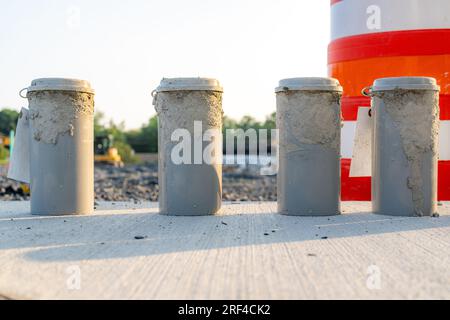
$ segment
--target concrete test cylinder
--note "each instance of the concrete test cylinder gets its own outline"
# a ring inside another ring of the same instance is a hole
[[[342,131],[342,177],[341,196],[343,201],[371,201],[371,177],[354,177],[350,174],[352,163],[354,140],[360,107],[370,107],[370,98],[361,95],[361,88],[373,83],[377,79],[389,77],[410,76],[422,76],[435,78],[441,87],[440,98],[440,146],[438,188],[439,201],[450,201],[450,45],[450,0],[331,0],[331,39],[328,62],[329,76],[339,80],[344,89],[341,106],[344,120]],[[368,156],[366,162],[371,162]]]
[[[94,169],[93,138],[94,92],[89,83],[83,80],[55,78],[45,78],[32,81],[31,86],[27,88],[27,97],[29,102],[30,140],[30,174],[31,196],[31,213],[37,215],[81,215],[92,214],[94,210]]]
[[[159,128],[159,182],[160,194],[159,201],[161,214],[180,216],[189,216],[212,215],[220,211],[222,198],[222,121],[223,117],[222,104],[223,89],[217,80],[204,78],[175,78],[173,79],[163,79],[154,94],[154,105],[158,114]]]
[[[384,78],[376,80],[371,90],[373,115],[374,119],[373,144],[372,187],[373,211],[378,214],[398,216],[429,216],[437,213],[437,181],[439,122],[439,89],[434,78],[418,77],[401,77],[397,78]]]
[[[294,78],[280,81],[279,86],[276,90],[277,98],[277,126],[279,130],[279,161],[278,184],[278,211],[282,214],[298,216],[327,216],[340,214],[340,140],[341,118],[340,101],[342,89],[337,80],[330,78]]]

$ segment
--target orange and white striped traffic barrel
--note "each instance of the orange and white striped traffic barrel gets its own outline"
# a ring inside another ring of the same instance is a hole
[[[329,76],[338,79],[344,89],[342,104],[342,111],[345,122],[342,140],[342,200],[359,200],[368,201],[371,197],[371,186],[370,177],[351,178],[349,174],[352,157],[358,107],[370,107],[370,99],[361,95],[361,89],[373,83],[376,79],[388,77],[415,76],[432,77],[436,79],[441,88],[440,99],[440,117],[441,121],[438,190],[438,196],[441,201],[450,200],[450,0],[331,0],[331,40],[328,60]]]

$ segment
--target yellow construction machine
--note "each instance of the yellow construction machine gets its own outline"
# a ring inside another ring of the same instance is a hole
[[[100,163],[112,165],[116,167],[122,167],[124,164],[120,155],[117,149],[113,145],[113,137],[110,135],[99,136],[95,137],[94,147],[95,155],[95,162]]]

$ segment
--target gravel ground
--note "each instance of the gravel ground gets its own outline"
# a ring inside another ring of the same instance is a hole
[[[141,165],[127,166],[123,168],[115,168],[111,166],[96,166],[95,171],[95,190],[96,200],[105,201],[157,201],[159,193],[157,170],[157,164],[147,164]],[[276,201],[276,177],[267,177],[259,175],[258,167],[252,166],[246,168],[242,168],[238,166],[224,166],[223,181],[223,197],[224,201]],[[23,192],[21,184],[10,180],[6,178],[6,167],[0,168],[0,200],[28,200],[30,197]]]

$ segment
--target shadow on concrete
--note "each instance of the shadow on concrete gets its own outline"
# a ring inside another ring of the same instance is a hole
[[[27,259],[39,261],[72,261],[110,259],[167,254],[188,251],[217,249],[234,247],[310,241],[327,241],[338,238],[376,236],[384,234],[450,227],[450,216],[443,216],[439,218],[395,218],[374,215],[366,212],[356,212],[340,216],[311,218],[307,217],[291,217],[279,215],[274,212],[276,205],[263,202],[259,205],[229,204],[226,210],[230,215],[207,217],[172,217],[159,215],[156,208],[147,209],[143,208],[134,210],[122,208],[100,212],[93,216],[71,217],[35,217],[27,215],[15,215],[12,219],[4,215],[0,215],[0,250],[13,249],[30,249],[24,254]]]

